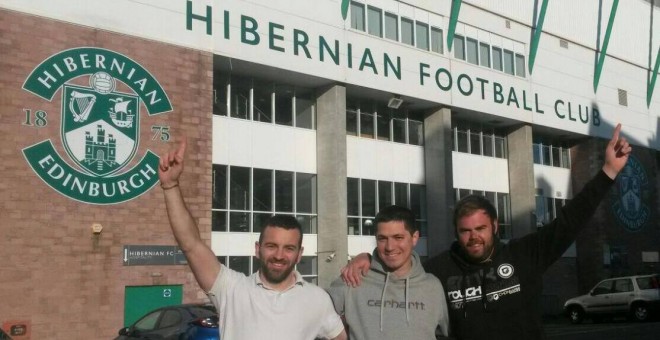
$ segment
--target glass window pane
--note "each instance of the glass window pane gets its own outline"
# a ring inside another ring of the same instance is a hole
[[[473,154],[477,155],[481,155],[481,143],[480,145],[481,138],[480,133],[471,131],[470,134],[470,153]]]
[[[255,233],[261,233],[263,225],[267,219],[273,215],[272,213],[254,213],[253,216],[253,228],[252,232]]]
[[[395,142],[401,143],[405,143],[406,141],[406,121],[401,119],[394,119],[392,120],[393,128],[393,136],[392,140]]]
[[[535,210],[536,224],[537,228],[542,227],[545,222],[546,208],[545,204],[545,200],[543,196],[536,196],[535,199]]]
[[[465,60],[465,41],[464,37],[455,34],[453,43],[454,53],[454,57],[458,59]]]
[[[567,148],[563,148],[561,149],[562,167],[565,168],[570,168],[570,150]]]
[[[179,311],[175,310],[166,310],[163,315],[159,324],[159,329],[170,327],[172,327],[176,325],[181,321],[182,317]]]
[[[249,216],[250,214],[246,212],[230,212],[229,221],[229,232],[249,232],[250,224]]]
[[[395,199],[394,204],[400,206],[404,207],[408,207],[407,183],[395,183],[395,196],[394,194]]]
[[[310,96],[300,93],[296,93],[295,101],[296,121],[296,126],[301,128],[314,129],[314,107],[313,102]]]
[[[505,141],[503,137],[499,137],[497,136],[493,139],[495,139],[495,157],[500,158],[506,158]]]
[[[362,234],[360,235],[375,235],[376,233],[376,227],[374,222],[374,218],[365,218],[363,219],[362,220]]]
[[[467,38],[466,46],[467,54],[467,61],[473,64],[478,64],[478,45],[477,40],[471,38]]]
[[[365,31],[365,10],[364,5],[356,2],[352,1],[350,6],[351,16],[351,28],[363,31]]]
[[[392,183],[385,181],[378,181],[378,209],[379,211],[386,207],[393,205],[392,192]]]
[[[348,135],[357,136],[357,131],[358,105],[356,101],[352,99],[348,99],[346,103],[346,130]]]
[[[296,266],[296,270],[302,275],[318,275],[317,262],[317,256],[302,256],[300,262]],[[330,255],[329,253],[325,255]]]
[[[389,108],[383,105],[379,105],[376,114],[376,120],[378,140],[383,140],[390,141],[390,126],[391,116]]]
[[[236,271],[240,272],[246,275],[247,276],[251,274],[250,269],[250,256],[229,256],[228,265],[229,268]]]
[[[510,222],[510,214],[509,201],[509,197],[507,193],[497,193],[497,204],[498,220],[500,223],[507,224]]]
[[[479,58],[481,66],[490,67],[490,45],[489,45],[485,43],[480,43],[480,58]]]
[[[465,131],[458,130],[456,134],[457,141],[456,146],[457,144],[457,150],[455,151],[466,153],[468,152],[468,133],[469,132]]]
[[[401,18],[401,42],[408,45],[413,46],[414,44],[414,40],[413,21],[409,19],[403,18]]]
[[[239,118],[244,119],[249,119],[250,95],[250,85],[246,82],[234,81],[231,85],[231,117]]]
[[[223,78],[220,74],[214,72],[213,85],[213,93],[214,97],[213,108],[213,114],[218,115],[227,116],[227,90],[228,92],[227,80]]]
[[[511,75],[514,75],[514,61],[513,52],[508,50],[504,50],[503,56],[503,60],[504,72]]]
[[[359,216],[359,179],[355,178],[347,178],[347,215],[352,216]]]
[[[366,110],[360,110],[360,136],[368,138],[374,138],[374,113]]]
[[[442,54],[443,52],[443,33],[441,29],[432,26],[431,31],[431,50],[434,52]]]
[[[411,120],[408,121],[409,131],[409,137],[408,135],[409,144],[416,145],[423,145],[424,140],[423,123],[419,121]]]
[[[362,179],[361,184],[361,192],[362,194],[361,198],[362,202],[362,216],[376,216],[376,199],[375,195],[376,181],[370,180]]]
[[[317,232],[317,218],[316,216],[306,215],[299,215],[295,217],[301,225],[303,233],[306,234],[316,234]]]
[[[483,144],[483,154],[484,156],[493,157],[494,153],[493,146],[493,135],[484,133],[483,136],[482,140]]]
[[[261,263],[260,259],[259,259],[256,257],[252,257],[252,273],[254,273],[258,271],[260,269]]]
[[[226,220],[227,212],[225,211],[221,211],[213,210],[212,213],[212,231],[216,231],[223,232],[227,231],[227,224]]]
[[[515,67],[517,76],[524,77],[526,76],[525,67],[525,58],[523,55],[517,54],[515,56],[515,60],[516,64]]]
[[[213,164],[212,169],[213,175],[213,187],[212,208],[217,209],[227,209],[227,195],[226,191],[227,173],[227,166],[223,165]]]
[[[425,186],[416,184],[410,184],[410,208],[415,215],[416,219],[420,220],[424,220],[427,218],[426,209],[426,199]]]
[[[271,110],[272,98],[272,87],[267,85],[263,85],[259,86],[255,86],[254,91],[253,114],[253,120],[263,122],[272,122],[272,114]]]
[[[316,174],[296,173],[296,212],[312,213],[316,213],[316,190],[317,181]]]
[[[551,148],[552,154],[553,166],[558,167],[562,166],[561,165],[560,156],[560,149],[557,147],[553,147]]]
[[[429,27],[426,23],[416,22],[416,46],[421,49],[429,51]]]
[[[551,161],[551,157],[550,146],[546,145],[542,145],[542,151],[543,161],[543,165],[547,165],[550,166],[552,165]]]
[[[545,197],[546,203],[546,214],[544,217],[544,223],[548,223],[554,219],[555,217],[554,203],[554,199],[550,197]]]
[[[493,68],[497,70],[501,71],[503,70],[502,63],[502,51],[501,49],[497,47],[493,47],[492,50],[493,64]]]
[[[157,321],[160,316],[162,312],[163,311],[156,311],[144,317],[136,323],[135,328],[139,330],[151,330],[155,329]]]
[[[537,143],[534,143],[533,146],[533,162],[536,164],[542,164],[541,161],[541,145]]]
[[[398,19],[397,15],[390,13],[386,12],[385,15],[385,38],[392,39],[390,40],[398,41]]]
[[[253,210],[258,211],[272,211],[272,170],[260,169],[255,168],[253,171]]]
[[[285,89],[285,91],[276,94],[275,99],[275,123],[282,125],[293,126],[293,98],[292,91],[288,89],[288,93]]]
[[[368,33],[375,36],[382,37],[382,11],[376,7],[368,6],[367,18],[368,26]]]
[[[293,172],[287,171],[281,171],[277,170],[279,171],[275,171],[275,194],[276,212],[293,212]]]
[[[250,192],[250,168],[232,166],[230,169],[230,209],[245,210],[249,210]]]
[[[359,223],[359,218],[348,218],[347,221],[347,231],[348,235],[358,235],[360,234]]]

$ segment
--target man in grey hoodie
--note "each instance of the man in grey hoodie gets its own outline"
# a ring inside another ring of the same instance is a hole
[[[425,273],[417,253],[413,250],[419,238],[419,231],[416,227],[414,214],[408,209],[396,206],[391,206],[381,210],[375,217],[377,246],[374,251],[370,269],[360,286],[355,288],[348,286],[339,278],[332,283],[329,292],[336,310],[344,318],[351,340],[374,339],[382,340],[393,339],[436,339],[436,334],[447,336],[449,327],[447,306],[442,285],[436,277]],[[438,289],[444,294],[437,294]]]

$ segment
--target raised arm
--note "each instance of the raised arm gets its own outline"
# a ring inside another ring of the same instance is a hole
[[[164,195],[169,221],[176,241],[184,253],[196,279],[201,288],[206,291],[210,290],[220,270],[220,265],[211,249],[201,239],[198,228],[192,216],[186,206],[179,185],[179,178],[183,170],[185,152],[187,143],[185,138],[175,150],[164,154],[160,160],[158,173]]]
[[[620,137],[621,124],[617,124],[612,137],[607,146],[605,152],[605,162],[602,168],[603,172],[611,179],[615,179],[619,172],[624,168],[626,164],[632,149],[625,137]]]
[[[355,257],[345,266],[341,270],[341,277],[344,282],[349,286],[353,287],[357,287],[361,285],[362,277],[368,273],[371,263],[371,259],[370,254],[366,253],[360,253]]]

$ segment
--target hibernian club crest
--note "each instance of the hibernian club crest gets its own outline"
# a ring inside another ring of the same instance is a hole
[[[616,188],[612,206],[612,210],[616,217],[626,230],[635,232],[644,228],[650,217],[650,210],[645,201],[646,192],[649,186],[648,177],[640,162],[635,157],[631,155],[625,167],[617,177]]]
[[[46,183],[59,192],[78,201],[95,204],[112,204],[126,201],[141,195],[157,183],[158,157],[148,149],[140,162],[131,169],[124,169],[132,161],[138,150],[140,135],[140,109],[143,105],[151,115],[172,111],[169,99],[157,80],[142,66],[122,54],[99,48],[77,48],[58,53],[44,61],[33,70],[26,80],[23,88],[51,102],[59,90],[61,97],[61,140],[72,166],[58,154],[51,140],[42,141],[23,150],[25,157],[32,168]],[[119,84],[125,84],[120,91]]]

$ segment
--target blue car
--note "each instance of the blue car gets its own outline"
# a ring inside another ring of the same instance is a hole
[[[163,307],[155,310],[148,313],[137,321],[132,325],[119,330],[119,336],[114,340],[144,339],[173,340],[220,340],[218,325],[218,315],[213,305],[201,304],[185,304]]]

